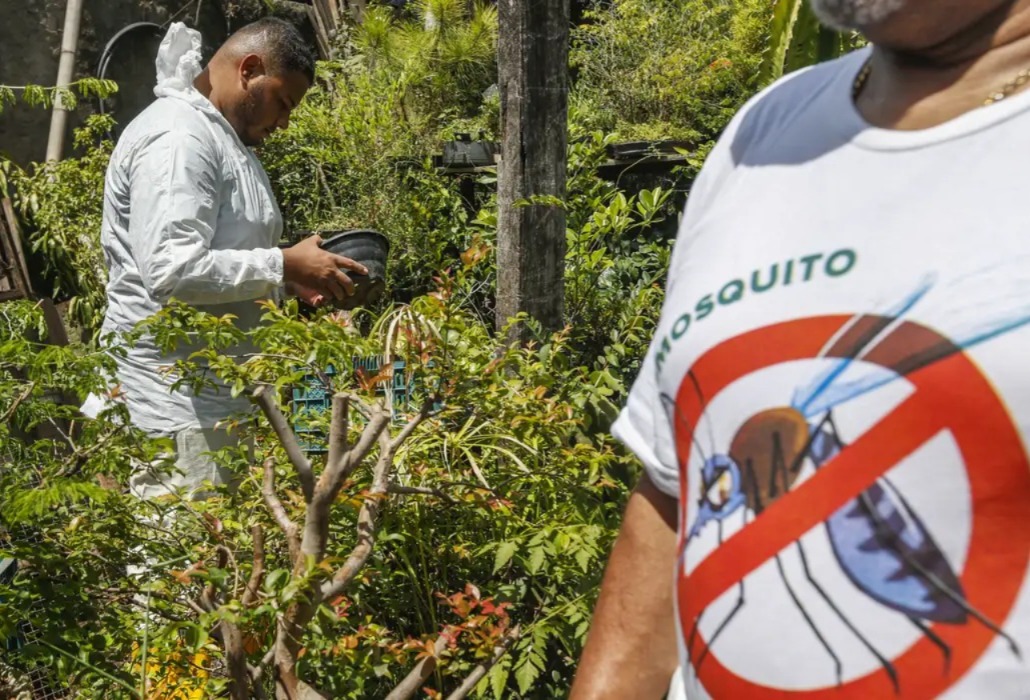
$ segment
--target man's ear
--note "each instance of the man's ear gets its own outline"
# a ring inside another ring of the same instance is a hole
[[[265,74],[265,69],[262,58],[256,54],[249,54],[242,59],[239,66],[239,77],[243,88],[246,89],[250,81]]]

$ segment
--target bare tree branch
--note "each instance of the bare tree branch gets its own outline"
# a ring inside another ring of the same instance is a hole
[[[17,396],[9,407],[0,418],[0,423],[7,423],[14,414],[20,405],[31,395],[35,388],[35,382],[29,382],[25,387],[21,394]]]
[[[353,397],[352,398],[352,407],[367,421],[371,419],[372,415],[371,409],[361,401]]]
[[[376,526],[381,505],[387,493],[390,468],[392,467],[392,455],[390,449],[390,437],[384,430],[380,435],[381,452],[374,471],[373,482],[359,513],[357,529],[358,533],[358,542],[345,562],[335,574],[332,580],[322,585],[321,601],[330,600],[342,594],[366,563],[373,549],[376,535]]]
[[[332,506],[345,482],[350,475],[366,458],[375,444],[384,435],[388,436],[389,416],[381,406],[377,405],[372,410],[371,417],[356,444],[340,456],[336,463],[328,463],[315,489],[315,495],[307,510],[303,531],[300,550],[303,557],[314,557],[316,561],[322,561],[327,545]]]
[[[92,455],[102,450],[107,444],[111,440],[126,429],[126,425],[118,425],[110,431],[102,436],[87,448],[77,451],[70,455],[58,473],[58,476],[63,477],[73,476],[83,467]]]
[[[233,585],[231,591],[231,595],[233,599],[237,598],[239,594],[240,573],[238,564],[235,555],[232,550],[222,544],[216,546],[216,550],[224,554],[233,570]],[[220,565],[220,568],[224,568],[224,565]]]
[[[434,644],[433,652],[422,659],[409,673],[390,693],[384,700],[407,700],[417,693],[429,677],[436,669],[439,657],[447,645],[447,639],[446,635],[441,635]]]
[[[457,502],[452,496],[438,489],[423,487],[404,486],[394,483],[390,483],[388,487],[388,493],[398,495],[418,495],[433,496],[441,499],[453,504]]]
[[[261,386],[253,392],[252,399],[262,410],[283,446],[290,461],[296,470],[301,483],[306,502],[310,503],[313,497],[315,480],[311,464],[302,450],[295,434],[282,413],[277,406],[270,387],[266,386]]]
[[[349,426],[348,415],[350,403],[350,398],[347,394],[338,393],[333,396],[327,462],[331,465],[337,463],[347,451],[347,438]]]
[[[254,524],[251,529],[253,544],[253,566],[251,574],[241,600],[243,606],[248,607],[254,604],[258,598],[258,592],[265,570],[264,532],[260,525]]]
[[[334,414],[331,440],[332,457],[314,488],[313,496],[308,504],[298,556],[294,560],[294,577],[308,577],[310,561],[320,565],[325,559],[332,506],[346,480],[355,469],[364,462],[378,442],[380,450],[373,471],[372,485],[367,494],[358,516],[358,542],[349,557],[331,579],[319,585],[317,579],[309,578],[309,586],[284,613],[276,637],[274,656],[276,691],[277,698],[294,700],[305,697],[322,697],[297,675],[297,662],[304,632],[322,604],[342,593],[366,563],[374,547],[379,512],[387,496],[391,471],[397,451],[429,413],[429,405],[402,430],[396,439],[392,439],[389,429],[390,415],[380,402],[367,408],[357,398],[340,395],[334,397]],[[350,407],[367,416],[367,423],[356,443],[345,450],[346,414]]]
[[[263,685],[259,682],[262,674],[261,669],[247,663],[247,669],[251,679],[251,690],[254,700],[266,700],[267,697]]]
[[[229,673],[231,680],[229,687],[231,700],[250,700],[251,696],[250,688],[251,684],[251,678],[248,668],[242,635],[238,626],[223,619],[220,623],[221,635]]]
[[[327,507],[334,501],[344,481],[366,458],[380,436],[389,427],[389,414],[380,406],[375,406],[370,412],[369,419],[357,443],[341,455],[335,462],[329,461],[316,487],[316,497],[314,502],[315,510]],[[353,401],[355,406],[360,405],[360,401]]]
[[[393,441],[391,442],[390,447],[392,454],[396,454],[397,451],[419,426],[432,412],[434,402],[434,398],[430,398],[425,401],[417,415],[409,421]]]
[[[424,403],[421,410],[401,431],[393,440],[385,429],[379,433],[380,453],[373,475],[373,483],[359,514],[358,523],[358,543],[344,564],[335,574],[332,580],[323,584],[321,600],[333,599],[342,593],[365,564],[372,551],[375,540],[375,530],[382,501],[388,492],[390,475],[397,451],[431,413],[433,402],[431,398]]]
[[[206,609],[213,612],[217,607],[217,590],[213,579],[208,585],[203,588],[201,596],[201,605]],[[219,545],[216,549],[218,556],[216,567],[219,569],[225,569],[229,564],[231,553],[226,547]]]
[[[291,563],[296,564],[299,560],[300,544],[297,525],[290,519],[275,490],[275,482],[274,461],[271,457],[264,461],[264,476],[262,490],[264,501],[287,538]]]
[[[462,700],[468,696],[496,663],[506,654],[512,644],[517,640],[521,633],[521,627],[517,625],[507,633],[495,646],[491,658],[478,665],[455,691],[448,695],[446,700]]]
[[[257,667],[251,668],[251,674],[255,680],[259,679],[263,675],[264,669],[273,661],[275,654],[275,650],[270,648],[262,658]]]

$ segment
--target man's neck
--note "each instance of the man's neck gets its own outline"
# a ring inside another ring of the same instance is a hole
[[[903,130],[925,129],[941,124],[982,106],[987,98],[1000,90],[1021,72],[1030,68],[1030,1],[1022,1],[990,15],[937,45],[916,51],[900,51],[876,45],[871,60],[871,74],[857,101],[858,108],[868,122],[879,127]]]
[[[194,88],[203,95],[210,100],[213,89],[210,73],[210,68],[208,66],[200,73],[194,81]]]

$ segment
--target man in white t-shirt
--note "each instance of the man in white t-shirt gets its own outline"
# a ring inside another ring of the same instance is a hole
[[[747,105],[729,126],[694,187],[671,262],[666,304],[644,365],[614,432],[646,465],[613,552],[572,697],[581,700],[660,698],[668,690],[674,700],[902,699],[1009,700],[1030,698],[1030,468],[1027,450],[1030,414],[1030,90],[1030,0],[815,0],[816,10],[832,25],[862,31],[874,46],[783,79]]]

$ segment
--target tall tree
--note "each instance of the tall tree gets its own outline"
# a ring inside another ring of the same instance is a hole
[[[550,331],[563,326],[564,271],[566,220],[563,204],[566,183],[568,88],[568,60],[570,11],[569,0],[501,0],[498,4],[500,30],[498,48],[503,144],[499,173],[498,278],[497,318],[500,327],[519,312],[526,312]]]

